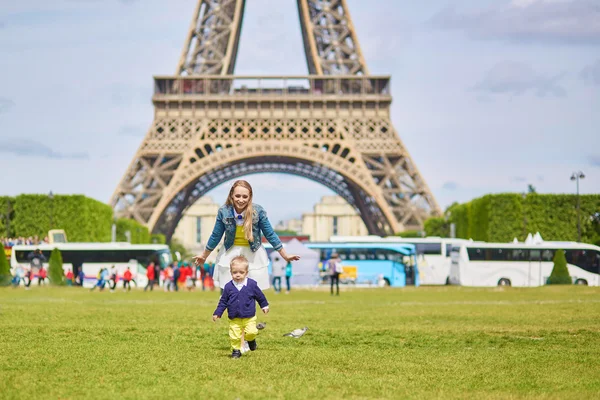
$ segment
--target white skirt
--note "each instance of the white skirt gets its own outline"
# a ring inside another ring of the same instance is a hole
[[[225,247],[222,247],[217,256],[213,275],[213,279],[218,286],[222,288],[232,279],[230,271],[230,263],[233,258],[242,255],[248,259],[249,263],[249,270],[248,277],[256,281],[261,290],[267,290],[270,286],[268,269],[269,261],[267,253],[262,244],[258,250],[254,252],[247,246],[232,246],[229,250],[225,251]]]

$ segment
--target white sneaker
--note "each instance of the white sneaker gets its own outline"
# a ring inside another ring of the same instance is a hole
[[[247,341],[244,341],[242,345],[240,350],[242,354],[246,354],[245,353],[250,351],[250,349]]]

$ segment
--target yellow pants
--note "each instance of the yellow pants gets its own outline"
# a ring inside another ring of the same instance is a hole
[[[255,339],[257,335],[258,331],[256,325],[257,317],[256,316],[249,318],[235,318],[229,320],[229,334],[231,345],[233,350],[241,350],[241,344],[242,332],[244,332],[244,339],[247,341],[251,341]]]

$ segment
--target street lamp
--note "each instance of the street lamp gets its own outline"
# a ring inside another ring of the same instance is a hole
[[[577,224],[578,238],[578,242],[581,242],[581,234],[580,213],[580,209],[579,186],[579,181],[580,179],[584,179],[585,177],[584,173],[581,171],[575,171],[571,176],[570,180],[572,181],[576,181],[576,187],[577,209]]]
[[[50,229],[52,229],[53,225],[53,200],[54,196],[52,191],[50,191],[48,195],[48,199],[49,198],[51,203],[50,206]]]

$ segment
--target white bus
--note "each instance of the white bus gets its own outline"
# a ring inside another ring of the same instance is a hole
[[[543,242],[535,244],[515,243],[499,243],[469,242],[453,248],[451,256],[450,283],[465,286],[508,286],[529,287],[545,285],[552,271],[554,254],[558,250],[564,250],[570,276],[575,284],[599,286],[600,282],[600,247],[594,245],[574,242]]]
[[[33,245],[16,245],[12,247],[11,260],[11,266],[14,270],[18,265],[29,267],[29,255],[38,248],[47,259],[43,265],[47,270],[51,252],[54,248],[58,248],[61,252],[64,270],[72,269],[75,278],[81,269],[85,276],[84,287],[92,287],[101,268],[106,268],[110,271],[113,265],[117,268],[118,274],[121,278],[129,266],[138,286],[147,284],[146,267],[152,260],[155,264],[160,263],[162,269],[171,263],[172,259],[169,247],[165,244],[133,244],[120,242],[98,243],[60,243]]]
[[[450,260],[450,256],[451,248],[462,243],[469,243],[464,239],[435,237],[413,238],[403,238],[399,236],[381,237],[374,235],[368,236],[332,236],[329,241],[334,242],[357,243],[404,243],[416,245],[417,263],[419,270],[420,285],[442,285],[449,284]]]

